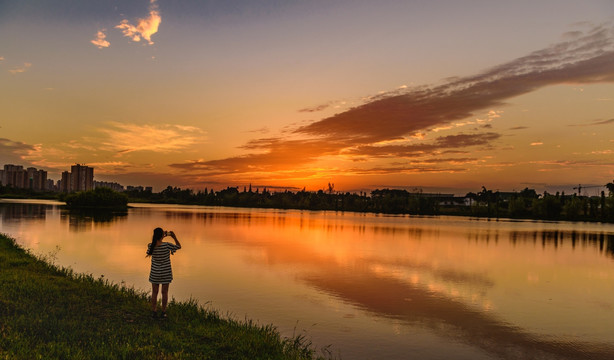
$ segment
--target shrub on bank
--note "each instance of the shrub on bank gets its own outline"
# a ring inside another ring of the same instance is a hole
[[[128,198],[125,194],[117,192],[109,188],[102,187],[92,190],[79,192],[67,195],[64,200],[69,208],[101,209],[127,209]]]

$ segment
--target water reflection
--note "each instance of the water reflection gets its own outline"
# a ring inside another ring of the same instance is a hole
[[[76,210],[63,208],[63,203],[52,201],[48,201],[40,203],[41,200],[14,200],[10,201],[4,200],[0,202],[0,219],[3,224],[30,222],[37,222],[42,223],[46,221],[49,213],[59,213],[61,224],[67,224],[70,230],[76,232],[92,231],[102,226],[111,226],[114,222],[126,221],[128,215],[128,211],[115,211],[92,209],[82,209]]]
[[[0,202],[0,216],[3,222],[27,221],[32,220],[45,220],[47,210],[51,209],[54,205],[43,204],[21,203],[14,203]]]
[[[441,284],[459,284],[470,289],[474,297],[484,297],[489,288],[494,286],[495,280],[482,273],[438,268],[423,262],[417,262],[403,256],[401,248],[397,257],[363,256],[349,263],[343,263],[329,253],[323,254],[304,242],[295,242],[258,241],[249,243],[259,250],[260,255],[249,259],[269,267],[283,265],[306,269],[300,277],[302,281],[317,289],[374,314],[404,321],[415,326],[426,327],[448,338],[463,341],[506,359],[614,359],[614,348],[611,344],[579,341],[563,341],[559,338],[554,339],[529,332],[502,319],[485,308],[468,305],[461,296],[424,283],[408,274],[429,274]],[[547,239],[542,244],[557,247],[555,239],[574,239],[576,231],[562,232],[538,231],[509,233],[509,242],[515,244],[521,241],[534,242],[538,239]],[[386,230],[386,227],[362,225],[351,229],[360,232],[382,233],[408,236],[414,241],[420,241],[423,234],[440,234],[438,230],[418,229],[411,227]],[[466,236],[472,241],[499,242],[503,234],[477,231]],[[611,240],[613,235],[597,234],[581,234],[585,245],[599,246],[606,238]],[[236,214],[232,216],[212,216],[235,223],[241,219],[248,223],[249,216]],[[324,232],[348,230],[341,224],[328,224],[322,228]]]
[[[3,232],[18,228],[25,243],[42,243],[56,236],[62,244],[61,256],[68,258],[67,264],[85,264],[82,270],[146,288],[148,265],[143,253],[153,227],[160,226],[178,231],[185,249],[173,262],[178,281],[173,286],[173,295],[182,300],[194,296],[204,303],[212,300],[216,308],[277,325],[291,336],[297,322],[313,324],[309,335],[320,345],[332,344],[342,350],[342,358],[361,359],[405,359],[410,352],[420,359],[614,359],[614,349],[609,340],[614,329],[614,264],[613,260],[614,226],[578,223],[492,222],[460,218],[429,218],[348,213],[172,206],[139,205],[123,215],[98,218],[94,215],[70,213],[55,207],[9,209],[0,205]]]
[[[512,244],[516,244],[519,242],[529,242],[535,244],[540,243],[543,248],[549,246],[557,248],[569,242],[574,249],[579,245],[585,247],[590,246],[598,248],[600,252],[610,257],[614,257],[614,234],[601,232],[600,233],[588,232],[581,232],[573,230],[562,231],[556,230],[551,230],[547,231],[514,231],[510,232],[509,239]],[[488,234],[487,239],[488,242]]]
[[[128,213],[127,211],[123,212],[104,210],[96,210],[92,209],[88,210],[81,209],[77,210],[72,209],[68,210],[64,209],[61,213],[60,218],[61,223],[65,224],[68,223],[69,231],[78,232],[84,232],[91,231],[99,227],[110,226],[117,222],[126,221]]]
[[[563,342],[538,336],[506,322],[491,313],[476,309],[444,293],[435,291],[420,284],[413,284],[398,278],[377,272],[368,260],[351,268],[341,268],[331,263],[316,274],[304,275],[303,280],[320,290],[324,291],[376,314],[402,320],[420,326],[424,326],[451,339],[459,339],[505,359],[612,359],[614,355],[614,347],[606,343],[598,344],[586,342]],[[493,285],[492,281],[479,275],[448,272],[439,275],[445,280],[470,282],[479,287],[487,288]],[[408,263],[408,268],[415,267]]]

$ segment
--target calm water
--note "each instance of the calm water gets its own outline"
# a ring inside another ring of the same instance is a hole
[[[345,359],[614,359],[614,226],[601,224],[491,221],[449,217],[417,217],[346,213],[155,205],[135,205],[126,216],[99,218],[70,214],[52,202],[0,202],[0,231],[16,238],[20,244],[64,266],[149,291],[148,275],[150,260],[144,256],[154,226],[174,230],[184,247],[172,257],[175,279],[169,291],[179,301],[192,297],[238,319],[249,318],[264,324],[274,323],[284,335],[305,334],[318,347],[330,346],[330,352]]]

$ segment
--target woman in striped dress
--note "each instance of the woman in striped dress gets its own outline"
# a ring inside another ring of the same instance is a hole
[[[152,315],[156,317],[157,298],[160,283],[162,286],[162,310],[161,317],[166,318],[166,308],[168,300],[168,292],[169,286],[173,279],[170,255],[176,253],[174,252],[182,247],[173,231],[165,231],[161,228],[156,228],[153,232],[152,242],[148,245],[147,256],[151,256],[151,268],[149,280],[152,284],[152,295],[151,299],[152,311]],[[165,236],[170,236],[174,240],[175,244],[162,241]]]

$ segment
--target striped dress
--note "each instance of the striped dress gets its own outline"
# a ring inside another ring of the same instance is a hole
[[[171,243],[163,242],[162,244],[155,246],[153,253],[151,256],[151,269],[149,279],[150,282],[154,284],[170,284],[173,279],[170,255],[176,253],[174,252],[182,247]],[[148,246],[148,252],[152,245],[151,242]]]

